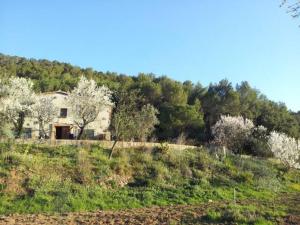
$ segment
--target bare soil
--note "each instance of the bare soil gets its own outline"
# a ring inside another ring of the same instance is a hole
[[[229,202],[212,202],[199,205],[181,205],[162,207],[154,207],[146,208],[111,211],[79,212],[73,213],[51,214],[17,214],[2,216],[0,216],[0,225],[38,225],[42,224],[65,225],[83,225],[88,224],[99,225],[103,224],[118,225],[132,224],[135,225],[162,225],[185,224],[209,224],[202,219],[208,209],[212,209],[216,210],[225,206]],[[288,216],[277,221],[279,225],[300,225],[300,196],[297,195],[282,197],[278,199],[288,207]],[[236,203],[243,205],[253,203],[249,201],[238,202]],[[265,204],[262,202],[255,202],[255,204]],[[221,225],[226,223],[217,223]]]

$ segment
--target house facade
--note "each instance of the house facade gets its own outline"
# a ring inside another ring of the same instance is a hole
[[[68,104],[68,93],[61,91],[55,91],[57,92],[45,93],[41,94],[42,97],[46,95],[53,98],[53,103],[57,110],[57,116],[49,123],[44,126],[47,136],[51,139],[76,139],[79,132],[79,128],[74,122],[74,117],[71,108]],[[109,106],[105,106],[102,110],[98,115],[95,121],[92,122],[86,126],[83,134],[82,139],[106,140],[110,140],[110,132],[108,131],[110,124],[112,109],[113,108]],[[24,130],[23,134],[24,138],[31,138],[35,139],[39,138],[40,134],[39,123],[37,119],[32,117],[26,117],[24,124]]]

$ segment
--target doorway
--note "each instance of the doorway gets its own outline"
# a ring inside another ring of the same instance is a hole
[[[70,126],[57,126],[55,127],[56,129],[56,139],[70,139]]]

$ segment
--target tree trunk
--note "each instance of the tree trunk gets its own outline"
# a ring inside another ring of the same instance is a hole
[[[45,139],[46,137],[46,132],[44,128],[44,125],[42,121],[40,121],[39,124],[39,139]]]
[[[23,126],[25,118],[25,116],[24,112],[20,112],[19,114],[19,118],[17,119],[17,123],[15,125],[15,132],[16,138],[20,138],[23,130]]]
[[[81,127],[79,127],[80,129],[78,136],[77,135],[77,140],[80,140],[84,130],[85,126]]]
[[[115,140],[111,149],[110,156],[109,154],[109,159],[113,158],[112,157],[113,152],[116,144],[117,142],[117,140]]]

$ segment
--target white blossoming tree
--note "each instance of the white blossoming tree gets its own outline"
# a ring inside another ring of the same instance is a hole
[[[244,118],[240,116],[238,117],[226,116],[222,115],[219,121],[212,127],[213,143],[219,146],[225,147],[235,152],[239,151],[241,149],[244,142],[251,134],[251,132],[254,127],[254,125],[252,121],[248,119],[244,119]]]
[[[44,97],[40,97],[34,105],[33,108],[33,116],[38,120],[39,124],[39,137],[42,138],[48,138],[49,134],[48,130],[45,128],[45,124],[47,124],[51,122],[55,117],[58,113],[58,108],[54,106],[53,101],[53,97],[47,96],[42,96]]]
[[[74,117],[74,122],[80,129],[78,134],[77,139],[80,139],[86,126],[90,123],[94,121],[97,117],[100,111],[106,106],[112,106],[113,104],[111,100],[111,96],[112,92],[108,88],[104,86],[98,87],[94,80],[89,80],[82,76],[77,85],[70,94],[69,99],[68,97],[68,102],[72,110]]]
[[[293,138],[286,135],[286,134],[274,131],[270,133],[270,135],[268,143],[272,152],[273,152],[274,156],[282,161],[286,166],[290,168],[292,167],[300,169],[300,149],[298,143],[298,141]]]
[[[5,116],[7,121],[13,124],[15,133],[15,137],[20,138],[22,133],[25,117],[32,114],[32,107],[36,100],[36,96],[33,90],[33,85],[32,81],[24,78],[13,77],[9,79],[7,84],[2,85],[2,90],[5,90],[5,94],[1,101],[1,109],[0,109]]]

